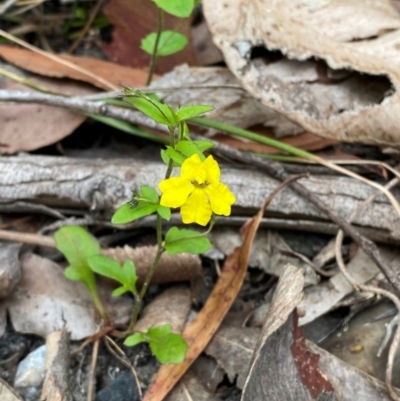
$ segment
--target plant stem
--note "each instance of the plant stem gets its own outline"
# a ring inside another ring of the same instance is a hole
[[[196,117],[191,119],[187,121],[197,125],[211,127],[241,137],[269,146],[276,148],[293,155],[310,160],[314,160],[318,159],[318,157],[308,152],[287,144],[281,142],[250,131],[227,124],[208,119],[201,117]]]
[[[158,7],[158,22],[157,33],[153,52],[150,63],[148,78],[146,83],[146,87],[150,85],[152,81],[154,73],[158,58],[158,50],[160,39],[162,33],[164,22],[164,18],[162,9]]]
[[[168,127],[170,136],[169,135],[170,146],[175,149],[175,126],[170,126]],[[169,162],[165,177],[165,179],[168,179],[172,173],[173,165],[174,164],[172,159],[170,159]]]
[[[154,260],[146,276],[145,280],[137,297],[135,297],[135,304],[133,312],[132,317],[128,330],[128,334],[132,334],[134,331],[134,327],[137,321],[143,299],[150,284],[153,275],[156,269],[161,256],[165,249],[162,245],[162,220],[161,216],[157,215],[157,241],[158,247],[156,255]]]

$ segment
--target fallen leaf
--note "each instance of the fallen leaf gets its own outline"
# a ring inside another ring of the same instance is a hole
[[[86,70],[93,75],[85,74],[37,53],[27,50],[5,45],[0,45],[0,57],[12,64],[31,72],[50,77],[59,78],[68,78],[86,82],[99,88],[110,91],[110,85],[118,87],[121,82],[127,83],[132,86],[143,86],[146,81],[147,73],[141,69],[136,69],[119,65],[115,63],[92,58],[67,55],[58,55],[61,59],[69,61],[77,66]],[[95,77],[97,76],[107,81],[111,84],[106,85]]]
[[[140,48],[141,39],[148,35],[148,34],[157,30],[157,8],[154,3],[147,0],[135,0],[134,2],[126,0],[111,0],[105,7],[104,12],[113,25],[112,42],[103,44],[103,49],[108,56],[114,61],[120,64],[134,67],[147,68],[150,62],[150,56]],[[162,73],[171,70],[174,66],[185,62],[191,65],[197,64],[194,53],[190,44],[181,51],[170,56],[163,57],[159,57],[157,63],[157,72]],[[190,38],[190,32],[191,18],[183,19],[164,13],[164,29],[171,29],[179,32]]]
[[[191,292],[189,288],[175,286],[164,291],[148,304],[143,310],[140,318],[135,325],[134,330],[140,332],[146,332],[152,326],[160,326],[166,324],[171,324],[173,333],[180,333],[182,332],[190,310],[191,304]]]
[[[86,116],[62,108],[38,104],[23,104],[13,103],[11,104],[0,104],[0,125],[2,128],[0,132],[0,152],[3,154],[10,154],[20,151],[31,151],[57,142],[72,133],[75,129],[81,125],[86,118]],[[33,91],[18,83],[5,79],[0,86],[2,89],[13,90],[20,90],[31,92]]]
[[[261,330],[258,328],[240,327],[236,327],[225,323],[217,332],[206,348],[204,353],[216,359],[219,366],[223,368],[231,382],[236,381],[236,386],[242,390],[250,367],[250,361],[257,343]]]
[[[210,392],[203,384],[200,377],[199,379],[190,369],[185,375],[179,382],[177,385],[166,398],[165,401],[186,401],[190,400],[201,401],[220,401],[220,398],[216,395]]]
[[[399,144],[400,128],[398,121],[400,102],[399,46],[400,36],[400,16],[387,0],[374,0],[360,8],[359,2],[352,0],[337,0],[321,2],[306,2],[300,0],[280,2],[278,8],[273,0],[247,2],[245,8],[242,1],[204,0],[203,5],[204,13],[215,42],[221,50],[230,69],[238,78],[249,93],[267,106],[279,112],[308,131],[329,139],[372,144]]]
[[[26,254],[21,259],[22,278],[12,295],[6,299],[6,303],[14,329],[23,333],[31,333],[45,337],[50,333],[65,328],[71,333],[71,339],[78,340],[88,337],[97,332],[99,325],[95,318],[94,307],[88,291],[82,283],[68,280],[59,266],[50,260],[31,254]],[[130,317],[132,303],[130,299],[122,297],[111,299],[111,291],[106,292],[99,287],[99,291],[111,320],[117,323],[127,323]]]
[[[189,281],[201,275],[202,264],[199,256],[185,253],[172,256],[164,252],[161,257],[152,279],[152,283],[160,284],[164,283],[184,281]],[[145,246],[133,248],[126,245],[123,247],[116,247],[102,250],[101,253],[112,258],[122,264],[128,259],[132,260],[135,264],[139,285],[143,283],[149,269],[157,253],[157,246]]]

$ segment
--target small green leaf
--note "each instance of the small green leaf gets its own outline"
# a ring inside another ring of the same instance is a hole
[[[180,141],[176,146],[176,149],[187,157],[189,157],[195,154],[197,154],[202,161],[206,160],[204,155],[199,149],[195,143],[191,141],[183,140],[184,141]]]
[[[214,143],[210,141],[202,140],[194,140],[196,141],[193,141],[202,153],[203,152],[214,147]]]
[[[157,5],[159,7],[166,12],[180,18],[185,18],[189,16],[192,12],[195,5],[194,0],[153,0]]]
[[[187,45],[188,41],[185,35],[171,30],[166,30],[161,33],[158,45],[157,52],[157,56],[167,56],[176,53],[180,51]],[[156,32],[152,32],[141,40],[141,49],[147,53],[151,55],[154,53],[157,34]]]
[[[188,346],[180,334],[171,333],[172,326],[168,324],[162,326],[149,328],[147,334],[149,345],[153,353],[161,364],[178,363],[182,362],[184,360]]]
[[[134,334],[127,337],[124,342],[124,345],[129,346],[134,346],[138,344],[146,341],[146,339],[145,334],[137,332],[138,333],[134,333]]]
[[[162,149],[160,153],[162,161],[167,165],[169,164],[170,158],[165,149]]]
[[[128,97],[123,99],[125,100],[133,105],[144,114],[151,118],[155,121],[162,124],[167,125],[172,125],[176,124],[176,117],[175,113],[172,113],[170,108],[166,105],[157,101],[144,97],[137,97]]]
[[[141,197],[150,201],[151,202],[158,204],[159,198],[159,196],[157,192],[153,187],[147,186],[141,186]]]
[[[139,201],[135,207],[129,202],[120,207],[115,213],[112,218],[111,222],[114,224],[125,224],[133,221],[140,218],[151,214],[157,211],[158,205],[152,203],[148,203]]]
[[[113,295],[115,296],[123,294],[124,292],[131,291],[133,294],[136,290],[136,283],[137,279],[136,268],[131,260],[126,260],[122,267],[118,262],[106,256],[102,255],[95,255],[88,259],[88,263],[91,269],[98,274],[99,274],[119,282],[122,286],[114,291]]]
[[[192,105],[190,106],[184,106],[179,109],[176,113],[178,120],[181,121],[187,120],[209,111],[213,110],[213,107],[206,105]]]
[[[180,121],[179,126],[179,136],[180,140],[190,140],[189,131],[188,125],[183,121]]]
[[[201,235],[199,232],[191,230],[183,229],[178,229],[177,227],[173,227],[168,230],[165,239],[165,248],[170,255],[178,253],[185,253],[198,254],[203,253],[210,249],[212,245],[207,237]]]
[[[160,216],[166,220],[169,221],[171,217],[171,209],[165,206],[159,205],[157,211]]]
[[[185,160],[187,158],[185,157],[170,146],[167,146],[166,152],[171,159],[180,167]]]
[[[129,291],[128,289],[123,286],[122,286],[120,287],[119,287],[114,290],[113,289],[112,295],[113,297],[117,297],[122,295]]]

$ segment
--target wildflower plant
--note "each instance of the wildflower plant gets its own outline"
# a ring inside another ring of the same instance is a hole
[[[186,120],[211,110],[210,106],[200,105],[180,107],[176,110],[160,101],[153,96],[148,96],[138,90],[126,86],[124,90],[127,102],[155,121],[168,127],[169,135],[169,145],[161,151],[161,158],[166,165],[165,175],[156,188],[142,185],[139,192],[133,194],[132,199],[118,209],[111,219],[114,224],[125,224],[156,213],[157,253],[142,286],[138,290],[136,269],[132,260],[126,260],[122,266],[112,259],[101,254],[99,245],[86,230],[80,227],[63,227],[56,233],[55,238],[58,249],[63,253],[70,264],[65,273],[69,279],[83,281],[91,294],[96,307],[105,324],[109,324],[109,320],[96,289],[94,273],[110,278],[119,283],[119,287],[113,292],[113,296],[119,296],[127,292],[131,293],[135,300],[132,317],[128,329],[125,333],[125,345],[131,346],[144,342],[148,343],[153,353],[161,363],[177,363],[183,360],[188,346],[180,334],[172,333],[171,325],[150,327],[146,333],[135,332],[135,326],[142,306],[142,302],[162,254],[166,252],[172,255],[180,253],[200,254],[210,249],[211,245],[207,235],[213,227],[216,215],[229,216],[235,197],[228,187],[221,182],[221,172],[217,161],[210,155],[206,157],[203,153],[213,146],[212,142],[204,140],[191,140]],[[163,220],[171,220],[171,209],[179,209],[184,224],[197,224],[203,227],[208,226],[204,231],[171,227],[163,237]],[[180,173],[175,174],[178,168]]]

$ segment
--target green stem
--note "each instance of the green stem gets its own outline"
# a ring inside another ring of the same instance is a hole
[[[227,124],[204,118],[196,117],[191,119],[187,121],[197,125],[209,127],[232,134],[233,135],[248,139],[265,145],[270,146],[275,148],[302,158],[305,158],[309,160],[315,160],[319,158],[313,154],[290,145],[286,144],[274,139],[269,138],[259,134],[254,133],[250,131]]]
[[[158,8],[158,22],[157,33],[153,52],[150,63],[148,78],[146,83],[146,87],[150,85],[152,81],[154,73],[158,58],[158,50],[160,39],[162,32],[164,23],[164,19],[163,12],[161,8]]]
[[[154,260],[146,276],[145,280],[137,297],[135,297],[135,304],[133,312],[132,317],[128,330],[128,334],[132,334],[134,331],[134,327],[137,321],[138,317],[141,307],[144,296],[145,295],[150,284],[152,278],[156,269],[161,256],[165,249],[162,245],[162,220],[161,216],[157,215],[157,252]]]
[[[95,288],[94,291],[91,291],[92,298],[95,306],[99,313],[103,321],[105,326],[106,326],[110,323],[109,320],[108,316],[101,301],[97,291]]]
[[[170,146],[175,149],[175,126],[168,126],[170,136],[169,134],[169,136]],[[168,179],[170,176],[172,172],[174,163],[172,159],[170,159],[169,162],[165,177],[165,179]]]

